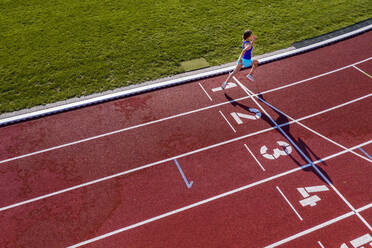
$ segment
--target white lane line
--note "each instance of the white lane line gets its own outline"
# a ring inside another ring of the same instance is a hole
[[[359,68],[357,66],[353,65],[354,68],[361,72],[368,77],[372,79],[372,76]]]
[[[356,212],[356,214],[359,218],[359,220],[360,218],[362,222],[368,227],[371,232],[372,232],[372,228],[370,224],[365,220],[365,218],[360,215],[359,212]]]
[[[110,135],[114,135],[123,132],[133,129],[150,125],[164,121],[195,113],[213,108],[234,102],[236,102],[253,97],[258,95],[256,94],[252,96],[248,96],[226,102],[221,103],[194,110],[178,114],[149,122],[136,125],[129,127],[98,135],[79,140],[52,147],[45,149],[33,152],[18,156],[13,157],[0,161],[0,164],[16,160],[55,150],[78,144],[105,137]],[[294,86],[311,80],[320,77],[336,72],[367,61],[372,59],[370,56],[369,58],[362,60],[344,67],[325,73],[319,75],[314,77],[309,78],[272,89],[263,92],[260,94],[264,94],[275,91]]]
[[[187,210],[207,203],[233,194],[240,192],[247,189],[264,183],[270,181],[306,168],[312,166],[309,164],[290,170],[262,180],[246,185],[241,187],[206,199],[184,207],[174,210],[152,218],[130,225],[96,237],[79,243],[68,247],[69,248],[74,248],[100,240],[119,233],[150,223],[155,221]],[[320,159],[313,163],[320,163],[323,161],[327,160],[327,158],[323,158],[325,159]]]
[[[44,195],[24,201],[20,202],[0,208],[0,211],[2,211],[19,206],[43,199],[60,194],[80,188],[88,186],[97,183],[108,180],[128,174],[164,163],[170,161],[208,150],[217,147],[237,141],[252,136],[267,132],[276,129],[272,127],[252,133],[245,135],[219,143],[213,145],[198,149],[182,154],[169,158],[148,164],[115,174],[105,177],[101,178],[81,184],[68,188],[48,194]],[[291,123],[285,123],[284,126]],[[368,144],[372,142],[371,140]],[[361,145],[366,145],[365,143]]]
[[[276,129],[278,127],[272,127],[252,133],[238,137],[218,143],[213,145],[198,149],[182,154],[162,160],[152,163],[148,164],[125,171],[121,172],[105,177],[94,180],[64,189],[37,197],[6,206],[0,208],[0,212],[9,209],[44,199],[57,195],[80,188],[88,186],[97,183],[108,180],[128,174],[151,167],[170,161],[184,157],[204,151],[240,140]],[[371,140],[349,149],[353,150],[363,146],[371,144],[372,140]],[[279,127],[287,126],[295,122],[290,120],[290,122],[281,124]],[[346,150],[336,153],[336,156],[349,152]]]
[[[124,227],[119,229],[105,234],[85,241],[70,247],[77,247],[111,236],[121,232],[126,231],[151,222],[170,216],[207,203],[230,195],[240,192],[253,187],[273,180],[306,168],[311,166],[309,163],[300,167],[278,174],[258,181],[238,188],[232,190],[206,199],[195,203],[163,214],[134,224],[129,226]],[[345,153],[346,151],[341,151],[341,152],[333,154],[324,158],[318,160],[313,163],[315,164],[321,163]],[[366,144],[361,144],[352,148],[352,149],[356,149]],[[368,142],[372,144],[372,139]]]
[[[57,195],[88,186],[97,183],[107,180],[111,179],[127,174],[134,172],[138,170],[146,168],[160,164],[164,162],[170,161],[179,158],[184,157],[180,155],[166,160],[160,161],[156,163],[151,164],[123,172],[106,177],[78,185],[58,191],[30,199],[10,205],[6,206],[0,208],[0,212],[3,211],[13,208],[31,203],[37,201],[41,200]],[[339,152],[328,156],[322,159],[315,161],[314,164],[320,163],[347,153],[349,151],[343,150]],[[349,148],[353,150],[365,145],[372,144],[372,140],[370,140],[370,141],[363,143],[351,148]],[[304,165],[302,168],[310,167],[309,163],[308,165]],[[184,156],[191,155],[189,154],[188,154]]]
[[[244,145],[245,147],[252,156],[263,171],[265,171],[265,169],[256,157],[251,151],[245,143]]]
[[[222,116],[231,128],[236,134],[236,130],[235,129],[227,119],[223,113],[221,112],[223,111],[219,111]]]
[[[302,156],[313,168],[321,177],[334,191],[344,202],[351,210],[355,212],[355,209],[351,204],[341,193],[329,180],[319,169],[311,160],[297,145],[288,135],[288,134],[284,132],[282,128],[278,126],[278,125],[272,118],[265,110],[256,100],[253,96],[252,98],[251,98],[262,111],[262,112],[266,114],[272,123],[278,127],[278,129],[295,148]],[[356,211],[356,214],[363,223],[372,231],[372,229],[368,222],[358,213]],[[234,77],[234,78],[242,89],[249,95],[250,95],[252,91],[251,91],[244,86]],[[344,149],[350,152],[355,153],[355,152],[345,147],[344,148]],[[293,119],[292,118],[282,112],[281,111],[282,114],[287,116],[288,118]],[[357,153],[356,153],[359,157],[360,155],[363,159],[367,159]],[[267,102],[262,99],[259,99],[263,102],[268,104]],[[308,128],[304,125],[301,125],[304,127],[311,131],[312,130]],[[318,133],[317,134],[322,137],[326,137]],[[296,121],[296,123],[301,124],[301,123]],[[331,142],[333,140],[327,139]],[[337,145],[339,143],[333,142]],[[366,160],[369,161],[369,159]]]
[[[141,124],[140,124],[125,128],[102,134],[83,139],[68,143],[56,146],[30,153],[10,158],[3,160],[0,161],[0,164],[6,163],[12,161],[28,157],[47,152],[59,149],[78,144],[97,139],[112,135],[131,130],[137,128],[146,126],[154,124],[168,120],[184,116],[194,113],[206,110],[227,104],[239,101],[250,98],[251,97],[247,96],[241,98],[209,106],[195,110],[190,111],[171,116]]]
[[[335,223],[351,216],[362,211],[364,210],[372,207],[372,203],[358,209],[354,212],[355,211],[351,211],[343,215],[337,217],[328,221],[322,223],[318,225],[286,238],[275,243],[274,243],[264,247],[267,248],[273,248],[289,242],[296,239],[313,232],[318,230]]]
[[[335,223],[339,221],[349,217],[355,214],[353,211],[352,211],[333,219],[320,224],[316,226],[299,233],[272,244],[267,246],[264,247],[266,248],[272,248],[277,247],[288,242],[318,230]]]
[[[325,248],[321,242],[319,240],[318,243],[319,244],[321,248]]]
[[[361,212],[370,208],[372,208],[372,203],[371,203],[367,205],[358,209],[358,212]]]
[[[368,57],[370,58],[365,59],[349,65],[333,70],[328,72],[311,77],[303,80],[292,83],[273,89],[262,92],[261,94],[264,94],[279,90],[299,84],[315,79],[331,74],[337,72],[351,67],[358,64],[366,62],[372,59],[372,57]]]
[[[7,159],[0,161],[0,164],[8,162],[27,157],[35,155],[54,150],[81,143],[91,140],[96,139],[110,135],[130,130],[135,128],[157,123],[166,120],[171,119],[176,117],[166,117],[168,118],[161,119],[138,125],[115,131],[109,133],[96,136],[74,142],[58,146],[35,152]],[[335,106],[313,114],[297,119],[299,121],[305,120],[316,116],[345,106],[372,96],[372,92],[371,94],[366,95],[344,103]],[[238,99],[223,103],[218,104],[201,109],[183,113],[175,116],[178,117],[192,113],[212,108],[233,102],[235,102],[250,98],[250,96],[246,96]],[[276,128],[265,129],[268,131],[275,129]],[[290,124],[294,123],[294,121],[287,123]],[[258,96],[257,93],[254,97]],[[279,125],[283,127],[283,124]],[[284,126],[287,125],[285,122]]]
[[[348,148],[323,135],[316,131],[312,129],[295,119],[281,111],[280,110],[269,103],[262,99],[259,100],[271,108],[276,110],[278,112],[285,116],[292,121],[303,127],[313,133],[332,143],[341,148],[347,150]],[[365,157],[354,151],[348,151],[355,155],[371,163],[372,163],[372,161],[368,158]],[[371,96],[372,94],[368,94],[367,96]],[[354,101],[350,101],[350,103],[356,102]],[[364,96],[363,98],[365,98]]]
[[[303,219],[291,203],[280,189],[277,185],[276,187],[277,189],[282,196],[288,204],[296,214],[301,221],[303,220]]]
[[[122,232],[150,223],[155,221],[187,210],[207,203],[236,193],[247,189],[263,183],[280,177],[297,171],[310,166],[311,165],[305,165],[277,175],[272,177],[267,178],[251,184],[232,190],[198,202],[178,209],[174,210],[152,218],[139,222],[129,226],[124,227],[102,235],[93,238],[79,243],[68,247],[69,248],[74,248],[100,240]]]
[[[308,119],[315,116],[320,115],[327,112],[343,107],[352,103],[357,102],[372,96],[372,93],[366,95],[349,101],[342,104],[340,104],[330,108],[324,110],[307,116],[302,118],[297,119],[297,121],[301,121],[305,119]]]
[[[213,101],[209,94],[207,92],[201,84],[202,83],[198,83],[204,92],[210,100],[211,101]]]

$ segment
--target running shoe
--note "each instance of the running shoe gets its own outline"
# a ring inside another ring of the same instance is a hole
[[[252,75],[250,73],[249,75],[248,73],[247,78],[253,82],[254,82],[254,79]]]
[[[223,82],[221,86],[222,89],[224,90],[226,87],[227,86],[227,82]]]

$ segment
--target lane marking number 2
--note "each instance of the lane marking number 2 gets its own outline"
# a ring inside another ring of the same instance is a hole
[[[262,115],[261,112],[254,108],[249,108],[249,111],[254,114],[246,114],[234,112],[231,113],[231,115],[237,123],[238,124],[240,125],[243,124],[242,118],[252,120],[256,120],[260,119]]]
[[[273,149],[273,153],[272,154],[268,153],[268,149],[265,145],[261,147],[260,151],[263,157],[272,160],[279,158],[281,156],[285,156],[289,155],[292,151],[292,147],[287,143],[283,141],[277,141],[277,143],[282,149],[277,148]]]

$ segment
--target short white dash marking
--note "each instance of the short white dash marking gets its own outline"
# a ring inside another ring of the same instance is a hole
[[[325,248],[319,240],[318,243],[319,244],[321,248]]]
[[[265,169],[256,157],[255,155],[254,157],[254,155],[245,143],[244,145],[248,151],[256,161],[262,170],[265,171]]]
[[[235,133],[236,133],[236,131],[229,121],[227,119],[224,114],[220,111],[219,111],[222,116],[225,120]]]
[[[213,101],[209,94],[207,92],[201,84],[199,83],[200,86],[204,92],[210,100],[211,101]]]
[[[276,187],[279,192],[283,197],[289,205],[299,218],[302,222],[303,219],[293,206],[289,201],[285,195],[283,193],[277,185]]]

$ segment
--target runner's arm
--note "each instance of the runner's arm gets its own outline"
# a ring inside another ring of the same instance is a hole
[[[256,36],[252,34],[253,35],[252,42],[252,46],[254,44],[256,39],[257,39],[257,36]]]

